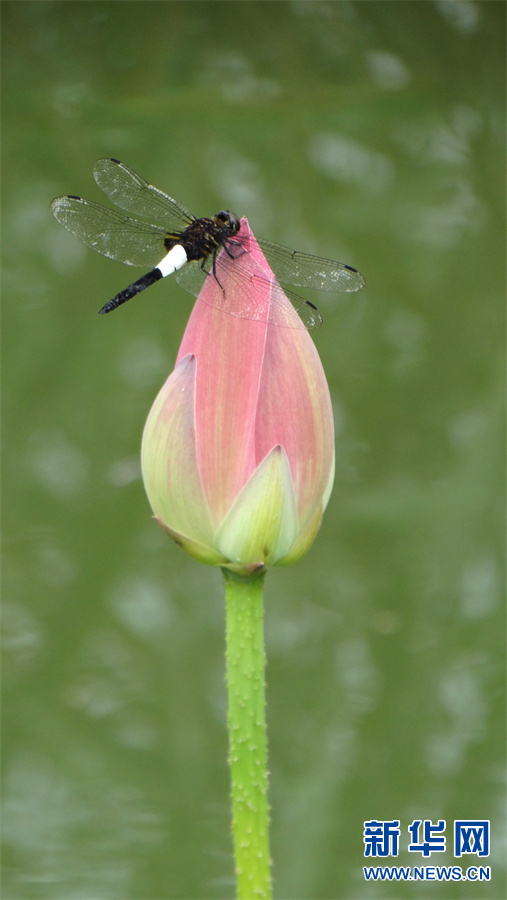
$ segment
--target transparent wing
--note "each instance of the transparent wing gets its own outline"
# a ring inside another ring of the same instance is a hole
[[[202,270],[200,261],[193,261],[186,264],[179,270],[175,274],[175,279],[182,288],[195,297],[198,296],[207,276],[207,271]]]
[[[167,252],[163,243],[168,233],[163,228],[139,221],[90,201],[75,196],[63,196],[53,200],[50,207],[57,220],[66,228],[81,239],[90,248],[111,259],[133,266],[146,266],[155,267]]]
[[[276,280],[265,278],[257,273],[256,266],[242,256],[239,269],[235,258],[229,256],[226,250],[222,250],[215,260],[215,269],[213,275],[213,259],[208,259],[204,271],[199,262],[190,262],[176,273],[176,280],[187,291],[197,297],[207,277],[216,277],[218,283],[216,291],[209,295],[212,299],[210,305],[220,309],[227,314],[256,321],[264,321],[274,325],[299,329],[310,329],[318,327],[322,324],[322,318],[317,308],[311,303],[291,292],[282,289]],[[258,303],[259,291],[269,293],[269,305],[267,315]],[[227,291],[219,289],[222,284],[227,284]]]
[[[103,192],[120,208],[160,223],[169,231],[176,229],[181,230],[193,222],[195,218],[186,208],[149,183],[126,165],[115,159],[100,159],[93,165],[93,174],[96,182]]]
[[[290,249],[268,241],[260,239],[258,243],[265,255],[278,280],[291,285],[328,291],[351,292],[361,289],[365,283],[363,276],[353,268],[341,263]]]

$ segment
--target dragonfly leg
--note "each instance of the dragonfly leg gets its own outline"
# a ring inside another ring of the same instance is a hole
[[[221,289],[223,294],[225,295],[225,291],[219,280],[219,279],[216,273],[216,251],[213,255],[213,260],[210,272],[205,268],[205,264],[208,259],[204,258],[201,264],[201,268],[207,276],[212,275]]]
[[[225,243],[224,243],[223,247],[226,252],[231,259],[236,259],[240,257],[245,253],[249,252],[244,246],[242,242],[232,238]],[[240,248],[240,252],[234,253],[230,250],[229,245],[232,244],[236,247]]]

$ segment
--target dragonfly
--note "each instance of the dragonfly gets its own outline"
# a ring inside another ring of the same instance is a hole
[[[240,219],[227,209],[209,218],[197,218],[183,206],[140,176],[125,164],[113,157],[97,160],[92,171],[97,184],[121,212],[75,195],[60,196],[53,200],[50,207],[58,222],[78,237],[90,248],[106,257],[130,266],[151,267],[149,271],[102,306],[98,313],[108,314],[159,280],[174,273],[177,283],[197,298],[207,277],[213,276],[222,290],[211,292],[211,304],[247,320],[266,317],[270,324],[310,329],[322,325],[322,316],[314,304],[280,285],[340,292],[355,292],[365,285],[364,277],[352,266],[290,249],[263,239],[256,240],[277,279],[269,280],[259,273],[257,265],[244,255],[250,251],[249,236],[242,237]],[[253,301],[253,287],[267,280],[270,290],[269,312],[260,312]],[[299,316],[287,315],[287,296]],[[234,304],[226,294],[230,290],[234,295]],[[236,265],[241,256],[241,266]],[[135,214],[134,218],[124,212]]]

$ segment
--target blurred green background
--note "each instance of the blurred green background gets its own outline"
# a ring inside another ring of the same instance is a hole
[[[271,571],[266,580],[266,642],[274,873],[276,898],[495,898],[505,898],[502,843],[504,762],[503,473],[505,3],[498,2],[3,2],[3,390],[4,686],[4,898],[59,900],[233,898],[226,756],[223,595],[220,572],[193,562],[152,523],[139,472],[139,440],[152,401],[172,367],[193,300],[169,279],[105,319],[96,310],[141,273],[99,257],[62,229],[49,213],[49,200],[67,192],[104,201],[90,174],[95,158],[115,155],[201,216],[231,207],[264,237],[349,263],[366,275],[362,295],[318,298],[326,322],[314,337],[329,380],[336,414],[337,473],[334,491],[316,545],[295,568]],[[400,856],[380,863],[492,865],[491,883],[364,883],[363,821],[401,819]],[[491,818],[492,852],[488,860],[451,855],[454,818]],[[408,826],[416,818],[447,821],[448,852],[430,858],[408,853]]]

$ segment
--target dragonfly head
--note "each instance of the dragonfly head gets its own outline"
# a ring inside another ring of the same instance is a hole
[[[218,225],[222,226],[229,231],[230,235],[236,234],[240,229],[240,220],[235,214],[227,210],[216,213],[214,218]]]

